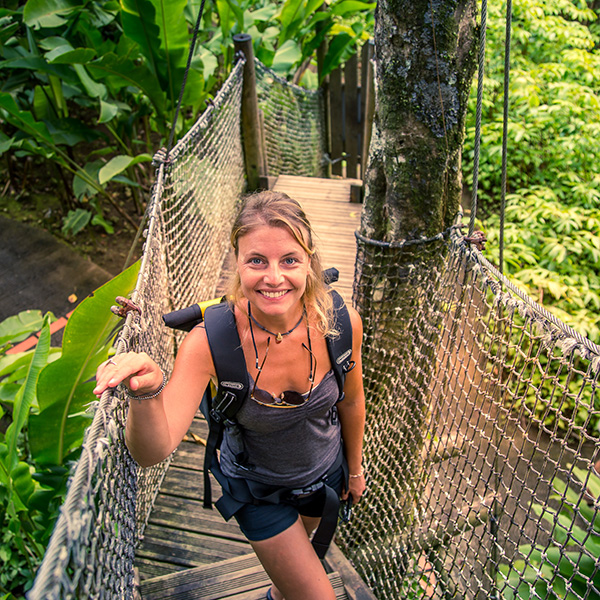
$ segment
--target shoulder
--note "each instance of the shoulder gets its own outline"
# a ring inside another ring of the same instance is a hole
[[[357,310],[353,307],[347,304],[347,308],[350,316],[350,319],[353,329],[358,328],[362,331],[362,320]]]
[[[351,325],[352,325],[353,341],[359,343],[362,341],[363,329],[362,320],[357,310],[351,306],[347,304],[347,308],[349,313]]]

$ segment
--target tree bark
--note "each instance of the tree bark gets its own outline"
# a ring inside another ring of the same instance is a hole
[[[433,236],[450,226],[459,210],[462,187],[461,168],[461,154],[469,91],[476,64],[476,0],[379,0],[376,11],[375,32],[376,110],[369,164],[366,174],[366,196],[361,230],[366,237],[383,241],[399,241]]]
[[[436,434],[436,409],[435,382],[439,383],[440,345],[448,299],[443,293],[447,248],[445,241],[435,237],[452,225],[459,209],[462,192],[461,157],[468,97],[476,63],[476,0],[378,0],[375,29],[375,118],[366,178],[366,195],[358,246],[354,299],[364,323],[363,359],[365,387],[368,400],[368,431],[365,452],[370,458],[371,488],[381,490],[383,498],[395,498],[394,519],[384,518],[385,530],[370,532],[375,554],[389,549],[408,560],[412,554],[434,551],[414,541],[415,515],[421,514],[429,463],[436,460],[427,453]],[[404,560],[394,562],[398,577],[403,577]],[[423,244],[422,238],[435,238]]]

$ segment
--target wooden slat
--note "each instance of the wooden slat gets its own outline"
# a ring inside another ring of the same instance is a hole
[[[200,444],[183,442],[175,454],[157,497],[144,534],[144,538],[136,553],[136,566],[143,581],[158,576],[248,553],[250,547],[235,521],[225,522],[217,511],[204,509],[202,503],[202,472],[205,447]],[[197,416],[189,430],[204,438],[207,433],[207,425],[203,417]],[[218,495],[219,487],[213,477],[213,492]]]
[[[191,566],[213,562],[247,553],[249,549],[248,543],[210,535],[210,532],[197,534],[196,532],[149,524],[146,529],[143,546],[139,549],[138,555],[148,558],[153,554],[160,556],[162,561],[166,556],[171,557],[173,564],[187,564]]]
[[[150,524],[168,527],[175,530],[182,529],[190,532],[224,538],[247,544],[247,540],[240,531],[235,521],[225,522],[221,515],[215,510],[206,510],[200,500],[192,500],[173,495],[161,494],[154,506],[149,520]]]
[[[203,566],[176,573],[165,575],[142,583],[141,589],[144,600],[162,600],[167,597],[173,600],[217,600],[227,598],[233,600],[264,600],[270,582],[268,577],[254,554],[249,554],[227,560],[209,567]],[[336,598],[347,599],[343,583],[338,573],[334,572],[328,575],[336,593]]]
[[[354,568],[335,543],[330,546],[325,559],[325,566],[328,570],[338,573],[343,581],[348,600],[376,600],[375,596],[360,577]]]
[[[148,559],[138,556],[136,556],[135,566],[139,574],[140,579],[142,582],[147,580],[188,569],[189,567],[174,564],[171,562],[163,562],[153,559]]]

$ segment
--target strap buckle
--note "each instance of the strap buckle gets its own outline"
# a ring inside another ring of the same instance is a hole
[[[227,391],[217,396],[217,401],[212,408],[209,415],[218,423],[224,422],[227,418],[226,413],[237,400],[237,396],[231,391]]]
[[[322,480],[315,483],[304,488],[294,489],[291,490],[290,494],[293,498],[297,499],[307,497],[320,489],[325,485]]]

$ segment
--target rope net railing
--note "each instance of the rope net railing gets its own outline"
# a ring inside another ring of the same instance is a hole
[[[283,174],[320,177],[324,176],[326,165],[325,159],[324,116],[323,96],[321,90],[313,91],[287,82],[255,59],[257,93],[264,135],[264,147],[268,174],[276,176]]]
[[[471,249],[454,229],[448,242],[441,236],[425,243],[390,245],[359,237],[354,302],[364,318],[364,371],[368,405],[366,448],[368,491],[351,522],[340,531],[338,543],[379,598],[570,598],[600,598],[600,478],[593,464],[600,458],[597,431],[600,415],[598,400],[599,348],[547,313],[503,278],[475,249]]]
[[[148,224],[139,277],[131,300],[141,308],[141,315],[129,314],[116,346],[117,353],[132,350],[144,350],[153,356],[168,375],[172,368],[177,341],[172,333],[162,322],[161,315],[214,295],[229,242],[229,227],[245,185],[240,123],[243,61],[239,61],[212,105],[166,157],[165,152],[156,154],[157,178],[147,212]],[[147,469],[138,468],[124,445],[124,425],[128,403],[120,392],[104,394],[98,406],[70,485],[68,495],[29,599],[128,599],[134,596],[134,554],[169,462]]]

